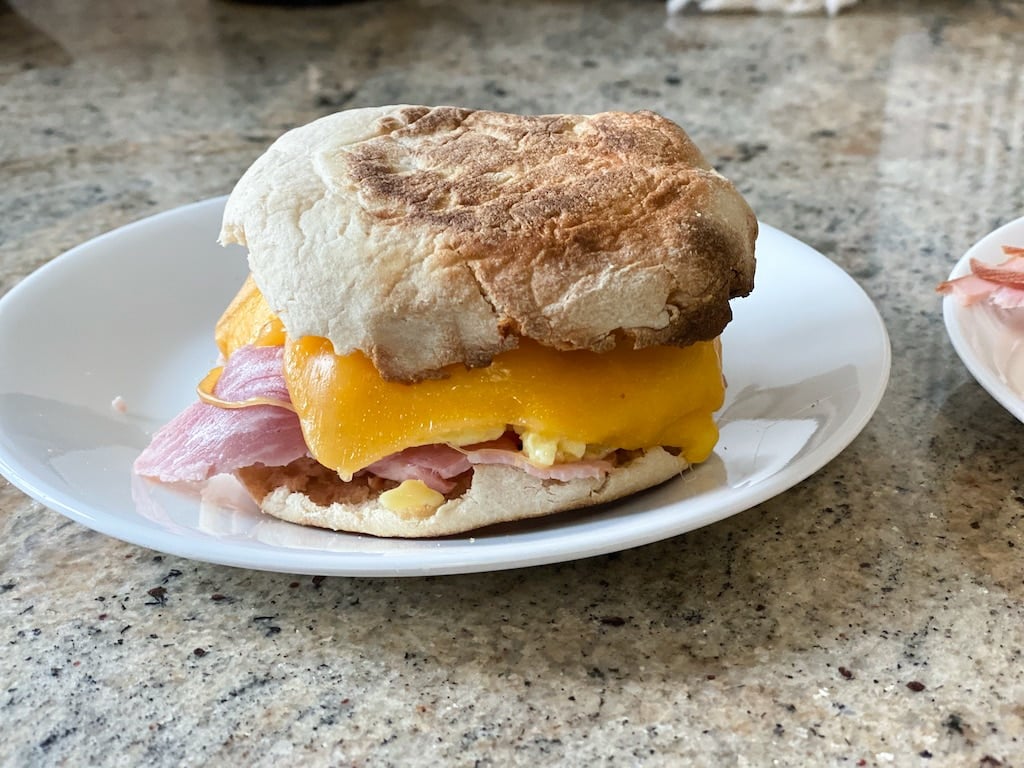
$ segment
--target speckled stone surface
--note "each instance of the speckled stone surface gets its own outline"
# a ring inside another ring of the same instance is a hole
[[[810,243],[846,269],[876,301],[892,333],[892,383],[874,419],[845,452],[815,476],[770,501],[708,528],[643,548],[560,565],[480,575],[395,580],[320,578],[248,571],[183,560],[106,538],[47,510],[0,480],[0,765],[649,765],[1024,766],[1024,428],[972,381],[945,337],[933,287],[974,239],[1024,212],[1024,8],[1021,2],[863,2],[837,18],[688,14],[669,20],[657,0],[474,1],[380,0],[298,9],[198,0],[92,3],[41,0],[0,6],[0,294],[68,247],[134,219],[229,190],[238,173],[282,130],[339,108],[392,102],[451,103],[533,112],[652,108],[678,119],[766,221]]]

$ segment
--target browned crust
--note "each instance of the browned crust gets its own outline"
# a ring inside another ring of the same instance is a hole
[[[679,126],[653,112],[528,116],[445,107],[404,109],[388,134],[355,146],[348,156],[352,177],[359,184],[369,214],[400,227],[421,227],[439,233],[436,261],[447,265],[467,263],[505,331],[559,349],[608,350],[616,345],[616,333],[594,336],[583,329],[566,329],[545,316],[545,309],[573,291],[582,276],[640,265],[665,271],[671,287],[666,303],[672,318],[664,328],[619,327],[620,335],[636,348],[660,344],[683,346],[718,336],[732,317],[728,300],[752,291],[757,220],[730,183],[713,171],[699,150]],[[499,349],[491,349],[465,361],[471,365],[486,365]]]

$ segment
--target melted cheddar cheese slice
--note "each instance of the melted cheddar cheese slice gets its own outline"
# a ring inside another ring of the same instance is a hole
[[[633,450],[661,446],[679,448],[688,462],[705,461],[719,437],[712,415],[723,403],[724,391],[717,340],[681,348],[661,346],[641,350],[619,349],[600,354],[587,351],[559,352],[524,339],[518,348],[499,355],[488,367],[471,369],[456,364],[445,369],[446,378],[409,384],[384,381],[362,353],[338,356],[327,338],[305,337],[286,341],[285,379],[312,456],[346,479],[373,462],[407,447],[434,443],[469,444],[499,437],[509,426],[543,444],[580,443]],[[225,356],[245,343],[276,343],[283,330],[250,278],[217,325],[217,340]]]
[[[222,355],[226,360],[237,348],[250,344],[261,346],[273,346],[282,345],[287,341],[282,322],[270,309],[263,295],[259,290],[251,274],[246,279],[239,291],[225,310],[215,327],[215,340]]]

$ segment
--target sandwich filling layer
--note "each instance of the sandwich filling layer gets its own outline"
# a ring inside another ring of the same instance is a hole
[[[531,464],[545,468],[560,463],[600,458],[613,451],[665,446],[677,449],[689,464],[706,460],[719,436],[711,414],[721,406],[724,395],[718,341],[699,342],[683,348],[658,346],[639,350],[619,348],[601,354],[587,351],[559,352],[525,340],[483,368],[448,365],[445,377],[408,384],[383,380],[369,359],[360,352],[337,356],[327,338],[285,339],[279,323],[250,278],[217,325],[217,341],[226,358],[245,345],[276,345],[284,341],[284,379],[311,456],[346,480],[367,467],[411,447],[438,444],[460,447],[496,441],[511,430],[519,437],[525,457]]]
[[[721,406],[724,393],[718,342],[701,342],[685,348],[663,347],[595,353],[585,351],[559,352],[527,340],[483,368],[447,367],[446,378],[409,384],[385,381],[363,354],[336,355],[328,340],[314,336],[290,340],[250,277],[218,322],[216,336],[224,361],[198,384],[199,400],[160,430],[136,463],[136,472],[168,482],[197,482],[223,472],[240,472],[250,491],[267,483],[255,470],[281,468],[294,486],[297,478],[320,478],[309,488],[330,488],[331,498],[374,497],[385,507],[407,514],[411,509],[422,511],[465,492],[477,468],[502,466],[544,482],[603,481],[612,471],[651,449],[668,448],[680,467],[706,460],[718,437],[712,414]]]
[[[222,360],[197,386],[198,400],[158,431],[133,466],[138,474],[168,482],[201,482],[217,474],[234,473],[266,513],[293,522],[384,536],[436,536],[603,503],[647,489],[708,458],[719,436],[713,417],[725,400],[719,337],[732,317],[729,301],[753,290],[758,221],[735,187],[714,170],[680,126],[652,112],[528,116],[442,106],[395,105],[342,111],[284,133],[241,177],[226,203],[219,240],[246,248],[251,274],[215,327]]]

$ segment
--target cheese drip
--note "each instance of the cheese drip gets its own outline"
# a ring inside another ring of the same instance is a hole
[[[599,445],[632,450],[661,446],[678,448],[690,464],[706,460],[719,436],[712,415],[723,403],[724,393],[718,341],[702,342],[683,348],[661,346],[638,350],[619,348],[600,354],[587,351],[560,352],[523,339],[519,347],[496,357],[488,367],[469,369],[457,364],[445,369],[446,378],[409,384],[384,381],[363,354],[336,355],[329,340],[315,336],[285,341],[285,380],[312,456],[347,479],[371,463],[410,446],[438,443],[465,444],[499,436],[509,427],[552,443]],[[259,343],[281,327],[250,278],[217,325],[217,341],[226,356],[245,343]]]

